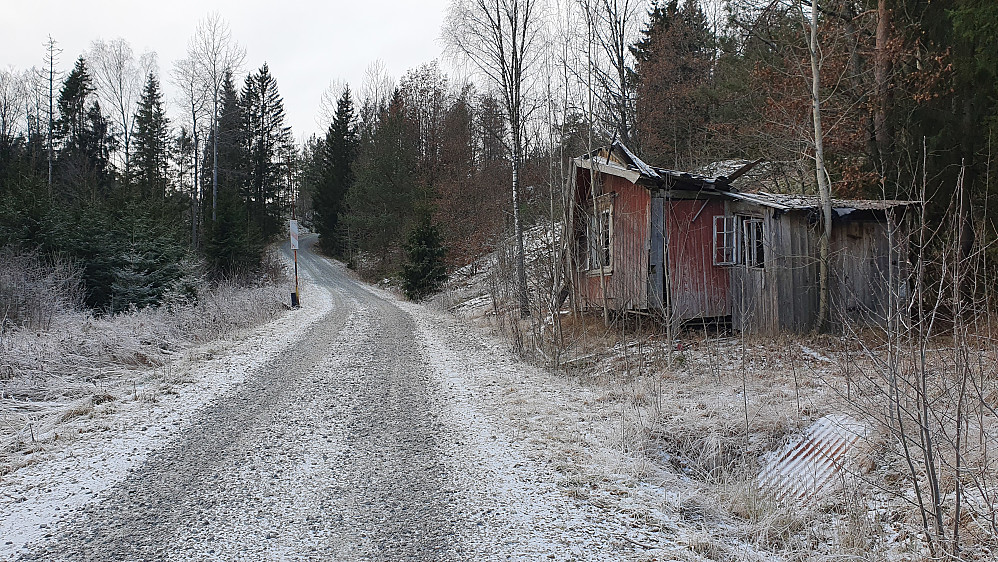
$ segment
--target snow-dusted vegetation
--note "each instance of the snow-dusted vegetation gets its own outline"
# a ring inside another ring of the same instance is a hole
[[[172,363],[189,349],[270,320],[285,309],[289,288],[283,267],[275,262],[273,273],[253,284],[202,280],[196,298],[171,298],[159,307],[136,308],[117,314],[99,314],[81,306],[81,289],[75,268],[64,262],[49,263],[33,254],[6,251],[0,270],[0,434],[0,475],[19,465],[17,456],[35,445],[40,437],[72,417],[92,414],[93,407],[136,391],[136,385],[151,376],[167,377]]]
[[[642,531],[630,538],[646,546],[651,560],[665,553],[680,560],[831,560],[840,559],[925,560],[942,541],[959,536],[963,560],[987,560],[995,553],[998,464],[994,454],[998,432],[995,396],[998,382],[993,339],[977,335],[956,340],[948,333],[921,339],[873,329],[845,331],[836,335],[747,336],[722,327],[688,327],[670,337],[664,324],[639,314],[605,321],[599,313],[546,312],[558,244],[549,226],[527,230],[528,268],[535,311],[529,318],[520,318],[511,292],[512,268],[502,249],[456,271],[435,304],[490,329],[523,357],[551,369],[560,387],[572,394],[578,423],[559,422],[538,431],[555,443],[564,443],[569,461],[560,464],[560,486],[581,500],[617,513],[638,514],[660,532]],[[544,398],[521,396],[530,405]]]

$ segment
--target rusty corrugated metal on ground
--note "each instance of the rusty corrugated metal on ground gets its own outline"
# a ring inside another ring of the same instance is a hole
[[[834,489],[843,470],[850,471],[857,460],[856,448],[869,433],[867,426],[849,416],[832,414],[821,418],[809,427],[803,439],[784,448],[764,467],[759,476],[759,488],[779,501],[804,502],[820,496]]]

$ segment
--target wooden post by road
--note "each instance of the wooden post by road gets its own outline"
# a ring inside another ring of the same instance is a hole
[[[299,247],[299,233],[297,220],[292,219],[289,221],[290,225],[290,242],[294,257],[295,287],[291,297],[291,302],[292,308],[299,308],[300,306],[297,258],[297,251]]]

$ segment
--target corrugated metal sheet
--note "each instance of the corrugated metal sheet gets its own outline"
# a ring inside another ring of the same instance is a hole
[[[820,198],[815,195],[804,195],[774,194],[760,191],[753,193],[730,193],[730,196],[736,199],[783,210],[799,210],[816,209],[820,207]],[[847,214],[849,210],[882,210],[920,204],[914,201],[890,200],[865,200],[837,199],[833,198],[831,202],[840,215]]]
[[[849,470],[857,460],[857,446],[869,434],[869,429],[862,423],[846,415],[834,414],[823,417],[809,427],[803,439],[784,448],[762,470],[758,479],[760,490],[772,495],[777,501],[794,502],[805,502],[820,496],[834,489],[842,470]]]

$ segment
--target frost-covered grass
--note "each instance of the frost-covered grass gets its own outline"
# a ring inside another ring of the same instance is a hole
[[[19,310],[18,317],[8,313],[0,331],[0,455],[30,449],[36,436],[75,416],[88,414],[95,406],[114,401],[119,394],[133,392],[135,380],[152,371],[169,372],[171,363],[187,350],[270,320],[287,309],[287,296],[291,289],[281,265],[269,268],[272,272],[255,283],[206,282],[196,301],[175,299],[162,307],[138,309],[116,315],[99,315],[79,307],[76,295],[61,293],[59,279],[72,278],[71,275],[45,268],[34,257],[7,263],[0,274],[6,288],[12,279],[19,283],[3,295],[7,310]],[[47,301],[37,286],[50,291]],[[61,285],[72,290],[76,285],[62,281]]]
[[[899,407],[891,403],[887,354],[883,331],[872,330],[840,336],[743,337],[736,333],[699,328],[685,330],[669,341],[662,326],[641,315],[616,320],[608,327],[599,316],[538,312],[551,292],[551,250],[557,246],[548,228],[536,227],[526,232],[533,317],[520,320],[516,306],[509,249],[498,251],[454,272],[447,291],[433,302],[470,322],[490,327],[512,349],[557,373],[600,427],[586,429],[584,452],[564,467],[564,489],[581,500],[620,511],[644,502],[646,511],[666,514],[662,534],[647,541],[672,542],[685,548],[668,554],[683,560],[840,560],[845,559],[924,560],[928,551],[901,438],[891,416]],[[959,491],[953,474],[963,470],[963,510],[960,523],[964,560],[989,560],[998,550],[997,500],[998,460],[991,458],[998,443],[997,386],[994,345],[976,343],[965,351],[980,364],[964,387],[974,389],[958,404],[960,382],[948,342],[932,342],[928,359],[932,396],[930,428],[942,453],[937,455],[942,499],[951,504]],[[760,487],[759,474],[788,445],[801,440],[813,423],[830,414],[846,414],[871,430],[853,452],[857,461],[841,472],[834,490],[801,502],[782,502]],[[905,423],[907,445],[915,456],[915,478],[925,487],[917,427],[910,418]],[[980,402],[962,421],[962,458],[952,455],[957,405]],[[565,437],[571,426],[551,431],[552,444]],[[911,397],[905,397],[899,406],[917,418]],[[912,375],[902,365],[902,384],[911,385]]]

